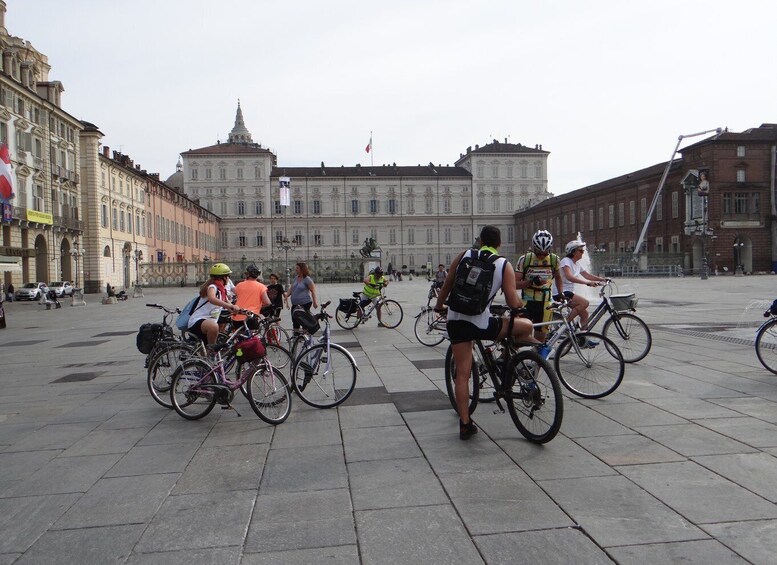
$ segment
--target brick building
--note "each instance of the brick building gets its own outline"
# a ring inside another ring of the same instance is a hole
[[[681,265],[686,272],[700,272],[705,253],[712,272],[733,272],[738,264],[745,273],[774,271],[777,260],[775,229],[775,153],[777,145],[777,124],[763,124],[741,132],[725,131],[684,148],[670,166],[665,184],[656,204],[641,252],[646,259],[637,266],[633,260],[633,252],[667,163],[661,163],[555,197],[515,213],[517,249],[529,249],[534,230],[542,228],[550,230],[561,252],[566,241],[574,239],[580,231],[597,267],[619,271],[634,270],[644,271],[660,265]],[[705,198],[700,195],[699,186],[705,179],[709,184],[706,219],[704,211]]]

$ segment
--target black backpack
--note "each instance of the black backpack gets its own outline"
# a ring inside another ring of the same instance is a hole
[[[139,351],[147,356],[151,352],[154,346],[163,336],[163,325],[156,323],[146,323],[140,326],[136,339],[136,345]]]
[[[448,307],[458,313],[471,316],[483,313],[486,309],[491,300],[491,291],[496,268],[495,261],[501,257],[496,254],[485,254],[476,250],[472,250],[462,257],[457,268],[453,286],[448,299]]]

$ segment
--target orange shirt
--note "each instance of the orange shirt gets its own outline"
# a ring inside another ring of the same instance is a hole
[[[237,297],[236,304],[239,308],[251,311],[258,314],[263,306],[263,297],[267,292],[267,288],[264,284],[257,281],[248,279],[241,282],[235,287],[235,293]],[[240,321],[244,319],[245,315],[233,315],[233,319]]]

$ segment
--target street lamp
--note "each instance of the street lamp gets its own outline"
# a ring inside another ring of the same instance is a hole
[[[734,249],[735,259],[735,276],[741,276],[745,273],[743,271],[743,267],[741,264],[741,250],[746,244],[737,239],[733,245]]]
[[[313,259],[314,263],[314,274],[318,275],[317,274],[317,267],[318,257],[317,253],[314,253]]]
[[[73,242],[74,248],[71,254],[74,259],[75,263],[75,288],[80,289],[79,278],[79,260],[84,254],[84,250],[81,248],[77,236]]]
[[[134,289],[133,297],[137,298],[139,297],[143,297],[143,293],[139,278],[139,263],[143,258],[143,253],[140,249],[135,249],[133,254],[135,263],[136,277],[136,281]]]
[[[243,254],[241,258],[241,274],[244,273],[245,273],[245,269],[247,260],[247,258],[245,254]]]
[[[291,282],[290,276],[290,272],[288,264],[288,252],[296,250],[298,244],[296,240],[297,239],[291,240],[285,237],[281,239],[276,240],[276,248],[279,250],[284,252],[285,256],[285,268],[286,272],[287,286],[290,286]]]

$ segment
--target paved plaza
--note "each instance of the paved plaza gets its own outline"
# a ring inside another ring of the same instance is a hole
[[[277,428],[258,420],[243,397],[235,397],[236,412],[217,409],[200,421],[188,421],[154,403],[147,390],[142,356],[134,345],[138,325],[162,317],[145,303],[183,306],[195,289],[147,289],[145,297],[105,306],[88,294],[87,306],[48,311],[36,303],[6,303],[8,326],[0,334],[0,564],[281,564],[670,563],[776,563],[777,547],[777,377],[759,366],[752,343],[763,310],[777,295],[777,276],[620,280],[620,290],[633,289],[640,298],[638,314],[650,324],[654,341],[649,357],[627,368],[623,384],[611,397],[588,401],[565,393],[563,426],[556,439],[540,447],[521,437],[507,414],[493,414],[494,405],[481,404],[474,416],[482,431],[468,442],[459,441],[457,419],[444,393],[443,362],[446,344],[427,349],[413,335],[413,317],[425,303],[428,284],[424,279],[390,284],[387,294],[403,303],[406,317],[397,330],[380,329],[374,321],[352,332],[333,327],[333,339],[351,350],[360,368],[356,392],[341,408],[314,410],[295,397],[291,417]],[[359,287],[355,285],[320,285],[321,299],[335,301]]]

